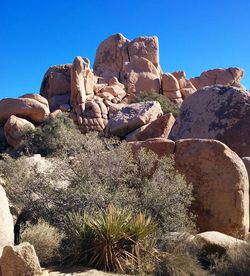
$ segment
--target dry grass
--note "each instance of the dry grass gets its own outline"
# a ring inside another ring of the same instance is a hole
[[[42,220],[39,220],[37,224],[33,225],[29,225],[21,234],[21,238],[22,242],[27,242],[31,243],[34,247],[40,262],[43,264],[47,264],[52,263],[56,261],[58,261],[59,255],[59,247],[60,247],[63,236],[57,229],[46,222]]]

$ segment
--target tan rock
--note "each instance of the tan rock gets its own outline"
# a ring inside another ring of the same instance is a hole
[[[84,58],[77,56],[73,62],[71,69],[71,95],[70,102],[73,110],[76,114],[78,122],[81,126],[81,121],[83,120],[86,100],[92,97],[94,97],[94,75],[90,69],[89,68],[89,60],[86,58]]]
[[[50,101],[50,98],[56,95],[70,95],[70,76],[71,64],[65,64],[63,65],[51,66],[47,71],[44,76],[42,82],[40,90],[40,94],[44,97]]]
[[[14,229],[13,220],[12,216],[10,212],[8,200],[5,191],[1,185],[1,184],[5,184],[4,183],[3,179],[0,178],[0,257],[1,257],[4,246],[9,245],[13,245],[14,243]]]
[[[153,36],[149,37],[143,36],[144,37],[140,37],[136,38],[130,42],[129,42],[128,46],[128,50],[129,60],[132,61],[137,58],[139,57],[144,58],[150,61],[155,67],[158,71],[159,72],[161,71],[159,63],[159,45],[158,38],[157,36]]]
[[[138,94],[142,92],[155,92],[159,93],[161,84],[159,71],[157,69],[152,62],[143,57],[141,58],[135,58],[131,61],[125,64],[121,75],[121,79],[122,81],[125,85],[129,94]]]
[[[208,254],[215,254],[217,253],[221,255],[225,253],[229,250],[236,250],[241,249],[248,246],[248,243],[239,239],[233,237],[219,232],[213,231],[209,231],[207,232],[201,233],[196,235],[192,241],[192,242],[196,244],[204,251]]]
[[[199,77],[191,78],[190,80],[197,89],[203,88],[203,87],[212,85],[217,84],[234,86],[242,88],[241,87],[240,82],[244,74],[244,70],[240,68],[234,67],[229,67],[231,68],[221,69],[223,68],[209,70],[202,73]]]
[[[197,90],[190,80],[186,79],[186,75],[184,71],[177,71],[173,73],[173,74],[177,80],[179,84],[180,90],[181,93],[184,99],[191,95]]]
[[[123,35],[118,33],[109,37],[102,42],[98,48],[96,52],[95,62],[93,67],[95,75],[108,78],[112,78],[114,76],[118,78],[123,66],[123,63],[128,61],[128,55],[125,46],[130,41],[123,36]]]
[[[140,73],[131,72],[126,78],[126,86],[128,94],[134,94],[147,93],[154,92],[159,93],[160,91],[160,87],[161,81],[160,83],[160,78],[154,74],[146,72]]]
[[[53,112],[58,109],[62,109],[60,108],[63,107],[67,106],[67,110],[69,110],[71,109],[70,104],[70,94],[64,94],[62,95],[58,95],[52,96],[49,100],[49,104],[51,112]]]
[[[40,275],[41,271],[42,271],[35,251],[33,246],[27,242],[26,242],[16,246],[5,246],[3,250],[2,258],[0,260],[0,264],[3,276],[17,276],[26,275],[35,276]]]
[[[0,101],[0,122],[6,122],[11,115],[15,115],[26,119],[33,122],[39,123],[45,120],[48,116],[50,112],[49,108],[44,104],[34,99],[28,98],[19,98],[15,99],[7,98]]]
[[[159,117],[154,121],[135,130],[127,135],[126,139],[128,142],[137,141],[142,141],[153,138],[165,138],[167,139],[172,128],[175,122],[175,117],[170,113]]]
[[[33,99],[44,105],[49,108],[48,100],[40,95],[38,94],[34,94],[28,93],[30,94],[26,94],[19,97],[20,98],[28,98]]]
[[[164,73],[162,76],[162,87],[163,93],[166,92],[172,92],[179,91],[180,89],[180,87],[178,81],[175,76],[169,73]]]
[[[167,156],[174,153],[175,146],[175,142],[171,140],[169,140],[165,138],[153,138],[143,141],[129,142],[130,146],[131,145],[133,152],[137,152],[142,148],[152,151],[160,157],[165,156]]]
[[[214,139],[219,140],[227,145],[240,156],[250,156],[249,124],[250,116],[250,94],[243,90],[235,87],[217,85],[203,88],[199,90],[185,100],[183,104],[175,125],[171,131],[170,138],[174,140],[180,139],[193,138]]]
[[[199,139],[188,139],[184,140],[180,140],[176,142],[175,156],[176,166],[178,170],[186,176],[187,181],[193,184],[195,201],[193,205],[193,210],[197,217],[197,225],[200,232],[211,231],[217,231],[238,238],[243,239],[247,237],[249,226],[249,195],[248,191],[249,187],[246,169],[242,161],[238,155],[221,142],[215,140]]]
[[[149,60],[143,57],[137,57],[139,58],[135,58],[131,61],[124,64],[123,70],[123,74],[126,73],[130,74],[129,73],[133,72],[137,73],[148,72],[158,76],[159,74],[159,72],[153,63]]]
[[[6,141],[7,139],[8,144],[15,148],[18,147],[25,138],[25,135],[27,132],[35,129],[35,126],[30,122],[25,119],[19,118],[14,115],[11,115],[9,119],[7,121],[4,126],[4,130]]]
[[[104,94],[105,92],[111,94],[115,99],[116,97],[118,101],[120,101],[126,96],[126,92],[121,86],[117,85],[112,85],[114,86],[107,86],[101,90],[100,94],[99,94],[101,98],[103,92]]]
[[[78,125],[81,131],[81,132],[86,133],[90,131],[96,131],[100,132],[103,131],[108,121],[108,110],[106,106],[100,98],[97,98],[89,101],[87,100],[84,104],[84,106],[82,106],[80,111],[76,110],[76,114],[80,114],[78,113],[81,112],[81,116],[76,117]],[[73,119],[74,121],[74,117],[73,115]]]
[[[182,95],[180,91],[178,90],[174,91],[163,91],[163,95],[167,97],[171,100],[178,99],[182,99]]]
[[[105,136],[117,136],[123,138],[130,132],[138,128],[155,120],[163,114],[161,107],[159,102],[154,101],[145,102],[130,104],[123,108],[112,114],[112,116],[109,120],[107,125],[105,129]]]

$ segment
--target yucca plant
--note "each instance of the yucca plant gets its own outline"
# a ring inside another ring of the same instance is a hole
[[[71,225],[74,229],[77,238],[80,243],[83,250],[82,253],[83,258],[81,259],[87,260],[87,264],[96,268],[102,269],[106,271],[112,271],[125,273],[133,271],[139,271],[141,268],[141,263],[144,258],[150,256],[155,257],[154,252],[156,225],[150,217],[146,217],[144,214],[140,214],[133,216],[132,212],[115,208],[113,206],[109,206],[106,210],[101,210],[87,219],[83,216],[81,220],[79,214],[71,215],[70,220]],[[82,221],[84,225],[81,226]],[[84,233],[86,230],[88,234]]]

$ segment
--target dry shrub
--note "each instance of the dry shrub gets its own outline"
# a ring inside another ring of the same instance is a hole
[[[219,276],[225,276],[223,275],[232,276],[238,275],[241,276],[249,276],[250,274],[250,245],[246,245],[248,246],[244,246],[229,250],[222,256],[214,255],[208,256],[208,258],[211,264],[210,269],[211,273],[212,273]]]
[[[42,220],[39,220],[38,223],[33,225],[29,224],[21,234],[21,238],[22,242],[27,242],[31,243],[34,247],[38,257],[41,264],[48,264],[53,263],[59,260],[59,249],[62,241],[63,235],[59,231],[59,230],[52,226],[48,223]]]

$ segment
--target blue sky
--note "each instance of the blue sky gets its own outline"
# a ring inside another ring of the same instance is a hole
[[[69,63],[78,55],[89,58],[93,64],[96,50],[101,41],[118,31],[130,39],[143,35],[158,35],[160,44],[160,64],[165,72],[171,72],[177,70],[185,70],[188,77],[197,76],[203,71],[213,68],[235,66],[244,68],[246,72],[242,83],[250,89],[250,0],[191,0],[187,1],[181,0],[143,0],[110,1],[50,0],[0,0],[0,98],[20,96],[25,93],[38,93],[43,75],[49,66],[58,64]]]

